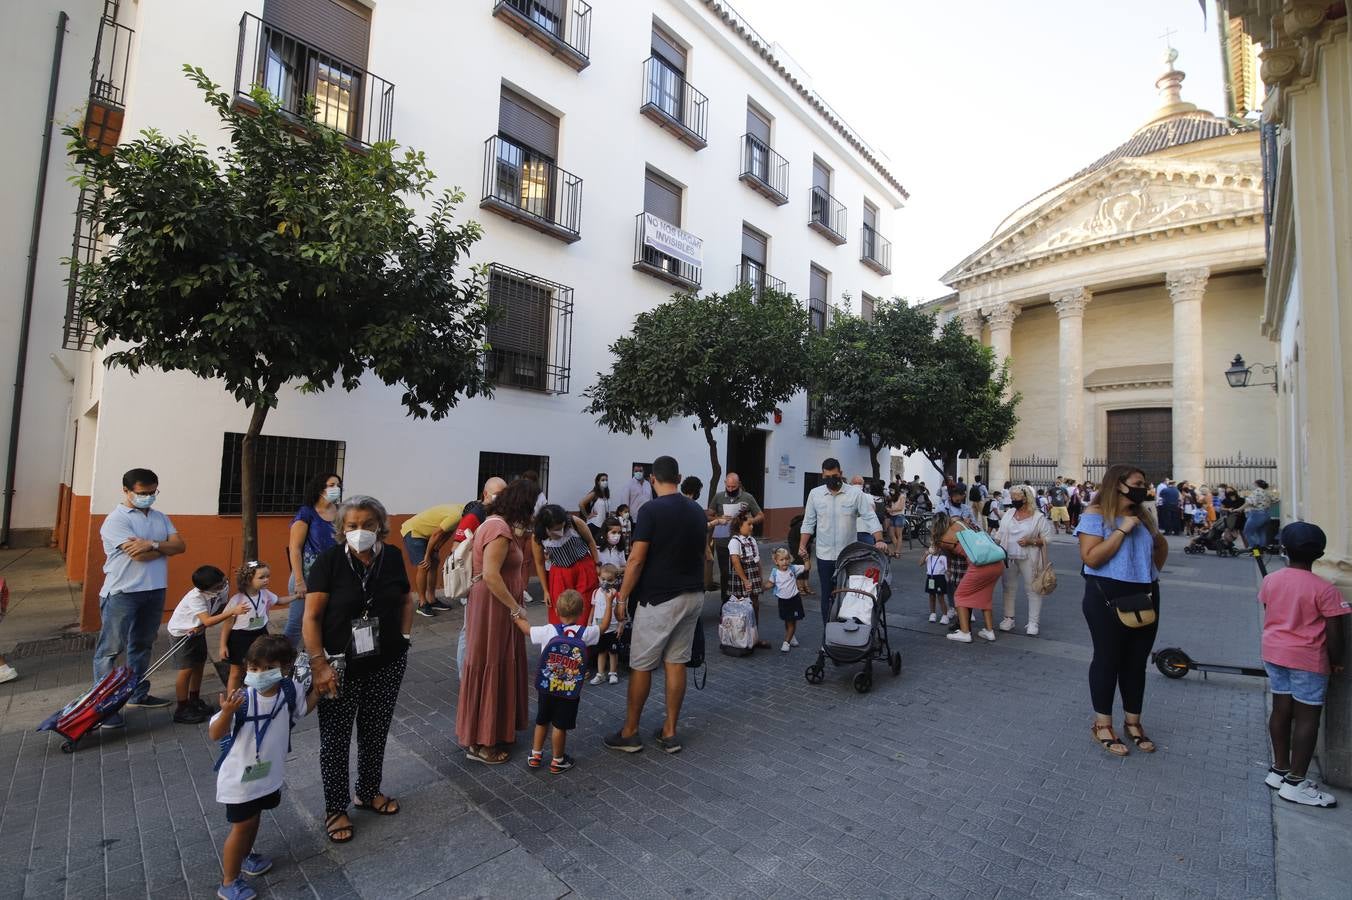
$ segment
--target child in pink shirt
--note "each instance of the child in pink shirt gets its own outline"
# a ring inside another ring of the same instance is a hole
[[[1264,578],[1258,597],[1265,607],[1261,652],[1274,699],[1269,725],[1274,761],[1264,781],[1285,800],[1315,807],[1336,807],[1336,799],[1305,776],[1315,748],[1329,672],[1342,672],[1343,635],[1341,618],[1352,612],[1352,607],[1331,583],[1311,572],[1313,562],[1323,555],[1327,540],[1322,529],[1306,522],[1294,522],[1283,528],[1280,539],[1289,564]]]

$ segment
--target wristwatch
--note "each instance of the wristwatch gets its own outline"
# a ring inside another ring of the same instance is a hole
[[[151,541],[151,546],[154,551],[159,551],[160,547],[160,543],[157,541]]]

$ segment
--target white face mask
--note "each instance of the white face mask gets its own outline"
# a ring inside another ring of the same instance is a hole
[[[621,535],[612,533],[607,535],[607,540],[608,544],[613,546],[618,544],[621,539]]]
[[[375,545],[377,538],[376,532],[360,529],[354,529],[346,533],[346,540],[349,547],[356,552],[364,552],[369,550]]]
[[[603,479],[599,481],[598,485],[601,490],[608,489],[608,479]]]
[[[633,476],[634,480],[642,482],[643,478],[643,471],[634,472]]]
[[[324,498],[331,503],[337,504],[341,499],[342,493],[341,487],[327,487],[324,492]]]

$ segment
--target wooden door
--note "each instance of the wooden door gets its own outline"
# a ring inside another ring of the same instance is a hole
[[[1144,408],[1140,409],[1110,410],[1107,414],[1107,447],[1109,464],[1128,463],[1140,466],[1153,484],[1172,475],[1172,410],[1168,408]]]

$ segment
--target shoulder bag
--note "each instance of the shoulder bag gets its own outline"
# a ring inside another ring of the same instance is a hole
[[[1143,584],[1093,576],[1089,576],[1096,586],[1107,605],[1113,608],[1123,625],[1130,628],[1141,628],[1154,624],[1157,620],[1154,603],[1152,586]]]
[[[1057,577],[1047,555],[1045,544],[1039,546],[1040,556],[1038,565],[1032,581],[1033,590],[1041,596],[1047,596],[1054,592],[1057,586]]]

